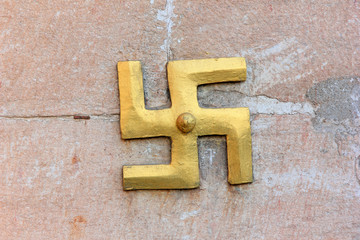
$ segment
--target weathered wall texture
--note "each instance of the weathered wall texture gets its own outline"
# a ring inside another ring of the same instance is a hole
[[[0,239],[360,239],[360,3],[354,0],[290,1],[157,1],[26,1],[0,0]],[[244,83],[214,85],[199,88],[199,102],[202,107],[249,107],[252,115],[251,121],[253,141],[253,169],[255,181],[249,185],[229,186],[226,180],[226,139],[219,137],[204,137],[199,140],[201,177],[201,187],[195,190],[177,191],[122,191],[121,170],[124,164],[168,163],[170,158],[169,139],[122,140],[119,131],[119,107],[116,64],[120,60],[142,60],[147,108],[170,107],[166,77],[165,63],[170,60],[244,56],[248,64],[248,80]],[[90,120],[74,120],[76,114],[90,115]]]

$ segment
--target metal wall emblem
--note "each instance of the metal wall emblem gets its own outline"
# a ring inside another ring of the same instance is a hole
[[[197,89],[199,85],[223,82],[246,81],[246,64],[244,58],[220,58],[218,59],[186,60],[168,62],[167,68],[172,107],[167,109],[157,110],[149,110],[145,109],[142,73],[140,61],[127,61],[118,63],[118,68],[121,115],[120,119],[121,135],[122,139],[144,138],[166,136],[171,138],[171,165],[136,165],[123,167],[123,184],[125,190],[148,189],[190,189],[199,187],[199,170],[197,140],[198,136],[211,135],[226,135],[227,145],[228,171],[228,180],[230,184],[252,183],[251,134],[248,108],[226,108],[216,109],[200,108],[197,99]]]

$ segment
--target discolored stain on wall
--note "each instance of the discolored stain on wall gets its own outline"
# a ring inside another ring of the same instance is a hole
[[[71,226],[71,230],[70,237],[71,240],[79,239],[83,237],[84,237],[84,233],[87,221],[86,220],[83,216],[79,215],[74,218],[73,221],[70,222]]]
[[[75,164],[80,162],[80,158],[76,155],[74,155],[72,159],[72,164]]]
[[[315,116],[313,120],[314,127],[318,129],[325,125],[338,125],[348,121],[354,123],[354,120],[360,117],[360,77],[344,77],[340,78],[331,78],[325,81],[313,85],[308,91],[306,95],[307,99],[312,103],[315,109]]]

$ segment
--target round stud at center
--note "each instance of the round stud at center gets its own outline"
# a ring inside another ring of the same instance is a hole
[[[179,130],[185,133],[191,132],[195,126],[196,124],[196,119],[192,114],[185,112],[187,113],[181,113],[183,114],[179,115],[176,121],[176,125]]]

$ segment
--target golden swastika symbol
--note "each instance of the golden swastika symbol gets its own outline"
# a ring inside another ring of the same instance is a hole
[[[199,186],[199,169],[197,140],[198,136],[211,135],[226,135],[227,145],[228,173],[228,183],[237,184],[252,182],[251,138],[251,134],[248,108],[230,108],[212,109],[199,107],[197,96],[197,87],[200,85],[223,82],[246,81],[246,64],[244,58],[221,58],[217,59],[169,61],[167,68],[169,87],[172,104],[171,108],[159,110],[147,110],[145,106],[141,63],[137,61],[118,62],[118,68],[120,99],[120,115],[121,135],[123,139],[144,138],[165,136],[171,138],[171,164],[123,166],[123,184],[125,190],[148,189],[191,189]]]

